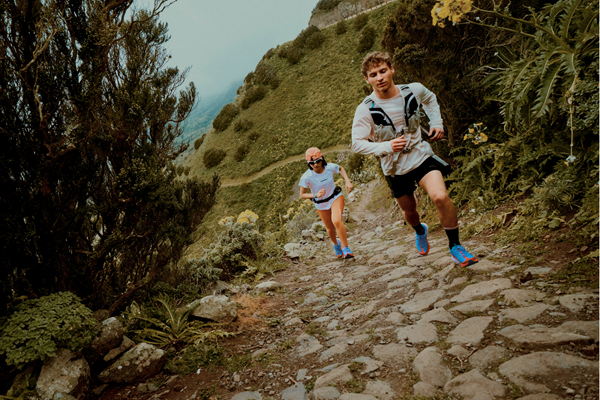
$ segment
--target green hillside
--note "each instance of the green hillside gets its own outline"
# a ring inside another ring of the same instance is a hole
[[[206,178],[216,172],[223,178],[231,178],[254,173],[279,160],[302,153],[310,146],[325,147],[351,142],[351,125],[355,108],[365,95],[363,88],[365,82],[360,72],[360,64],[365,54],[378,48],[381,35],[381,30],[390,11],[398,7],[396,2],[371,13],[369,25],[380,28],[372,49],[358,53],[357,48],[360,32],[353,27],[352,20],[348,21],[348,31],[338,36],[332,27],[324,29],[325,40],[321,47],[314,50],[304,48],[304,55],[298,64],[294,65],[276,55],[262,61],[272,66],[281,82],[276,90],[269,89],[264,99],[241,111],[227,129],[219,133],[212,131],[206,137],[202,145],[188,161],[192,175]],[[212,147],[226,151],[227,155],[217,167],[206,169],[202,162],[203,154]],[[234,159],[236,148],[243,143],[249,143],[249,151],[243,161],[239,162]],[[253,124],[251,129],[242,133],[233,131],[236,120],[249,120]],[[291,43],[277,46],[276,53]],[[252,140],[254,134],[259,134],[258,138]]]

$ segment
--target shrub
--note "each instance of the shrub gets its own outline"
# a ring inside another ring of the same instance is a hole
[[[235,122],[234,127],[234,131],[237,132],[244,132],[248,130],[253,126],[253,122],[249,120],[245,119],[240,119]]]
[[[223,218],[219,223],[224,229],[217,239],[196,263],[196,268],[218,268],[222,270],[221,279],[231,278],[237,273],[243,271],[244,267],[243,261],[247,259],[256,260],[258,255],[260,244],[263,236],[257,230],[256,223],[258,219],[257,215],[248,210],[239,215],[237,219],[230,217]]]
[[[244,79],[244,84],[247,85],[252,85],[254,82],[255,77],[255,73],[253,72],[251,72],[247,74],[247,75]]]
[[[278,144],[280,141],[280,136],[278,135],[273,135],[271,139],[271,142],[274,144]]]
[[[55,355],[58,348],[65,348],[77,352],[81,350],[92,341],[97,332],[96,327],[98,323],[94,318],[91,310],[84,306],[76,295],[70,292],[58,292],[41,298],[28,300],[20,304],[14,313],[8,317],[0,333],[0,354],[5,354],[7,365],[15,365],[20,368],[30,362],[37,360],[44,360]]]
[[[288,49],[287,54],[287,59],[290,64],[290,65],[294,65],[298,63],[302,57],[303,53],[302,49],[301,49],[297,47],[293,46]]]
[[[316,32],[309,37],[306,41],[306,46],[310,49],[316,49],[322,45],[325,40],[325,36],[322,32],[318,31],[320,32]]]
[[[240,105],[242,109],[246,109],[250,107],[250,105],[264,98],[268,90],[266,86],[262,85],[258,85],[256,86],[252,86],[247,89],[243,99],[241,100]]]
[[[280,59],[285,59],[287,58],[289,49],[292,46],[282,46],[279,50],[277,54]]]
[[[261,61],[258,64],[255,71],[255,76],[254,80],[255,84],[272,86],[273,83],[276,82],[276,88],[279,84],[279,79],[277,76],[275,71],[271,65]]]
[[[370,49],[374,43],[377,34],[375,28],[371,25],[367,25],[362,31],[357,47],[358,52],[362,52],[366,51]]]
[[[270,59],[275,53],[275,49],[271,48],[264,54],[263,59]]]
[[[178,167],[177,165],[176,172],[178,176],[179,176],[183,174],[184,172],[184,167],[183,165],[179,165]]]
[[[189,375],[197,371],[199,367],[206,367],[211,374],[216,372],[217,367],[225,365],[227,360],[224,348],[216,345],[199,344],[197,345],[188,347],[181,351],[177,357],[169,358],[165,364],[165,369],[173,374]]]
[[[366,157],[366,156],[356,153],[352,152],[349,157],[348,160],[348,173],[350,174],[356,172],[358,172],[361,168],[363,164]]]
[[[363,13],[354,18],[355,19],[353,24],[355,29],[355,30],[359,31],[360,30],[368,23],[369,19],[369,17],[367,13]]]
[[[248,135],[248,139],[252,141],[256,141],[260,136],[260,133],[256,131],[253,131]]]
[[[203,134],[202,136],[195,140],[194,143],[194,149],[197,150],[202,144],[205,138],[205,137]]]
[[[292,44],[292,47],[296,47],[300,49],[304,48],[309,37],[318,32],[320,32],[319,28],[315,26],[309,26],[309,27],[303,30],[294,40]]]
[[[230,104],[225,105],[221,111],[213,121],[213,127],[217,132],[221,132],[225,130],[233,120],[239,113],[239,107],[232,103],[228,103]]]
[[[211,148],[206,151],[203,156],[203,162],[206,168],[210,169],[218,165],[226,156],[226,152],[223,150],[215,148]]]
[[[334,30],[337,35],[340,35],[346,33],[347,29],[347,25],[344,19],[343,19],[335,25],[335,29]]]
[[[234,155],[234,159],[238,162],[244,161],[243,160],[249,151],[250,149],[249,145],[245,143],[243,143],[237,147],[236,151]]]

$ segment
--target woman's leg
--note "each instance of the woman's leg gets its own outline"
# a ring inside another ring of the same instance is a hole
[[[331,210],[331,218],[332,222],[335,227],[338,236],[343,247],[348,247],[347,232],[344,224],[342,214],[343,216],[344,202],[344,198],[345,197],[341,196],[336,199],[332,205]]]
[[[320,210],[316,209],[327,231],[327,233],[334,245],[337,245],[336,229],[332,221],[332,213],[331,209],[327,210]]]

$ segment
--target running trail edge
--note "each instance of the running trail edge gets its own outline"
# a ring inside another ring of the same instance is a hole
[[[304,152],[302,154],[291,156],[272,164],[260,171],[244,177],[224,179],[221,182],[221,187],[237,186],[246,183],[248,183],[269,173],[275,169],[287,164],[298,161],[304,160]],[[337,152],[351,149],[349,144],[343,144],[326,148],[321,150],[322,154]]]

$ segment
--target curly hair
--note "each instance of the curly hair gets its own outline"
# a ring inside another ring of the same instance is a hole
[[[381,52],[375,51],[377,52],[372,52],[366,55],[362,63],[361,70],[363,76],[367,77],[368,72],[371,68],[376,67],[383,63],[387,64],[389,68],[393,68],[392,60],[391,56],[385,52]]]

